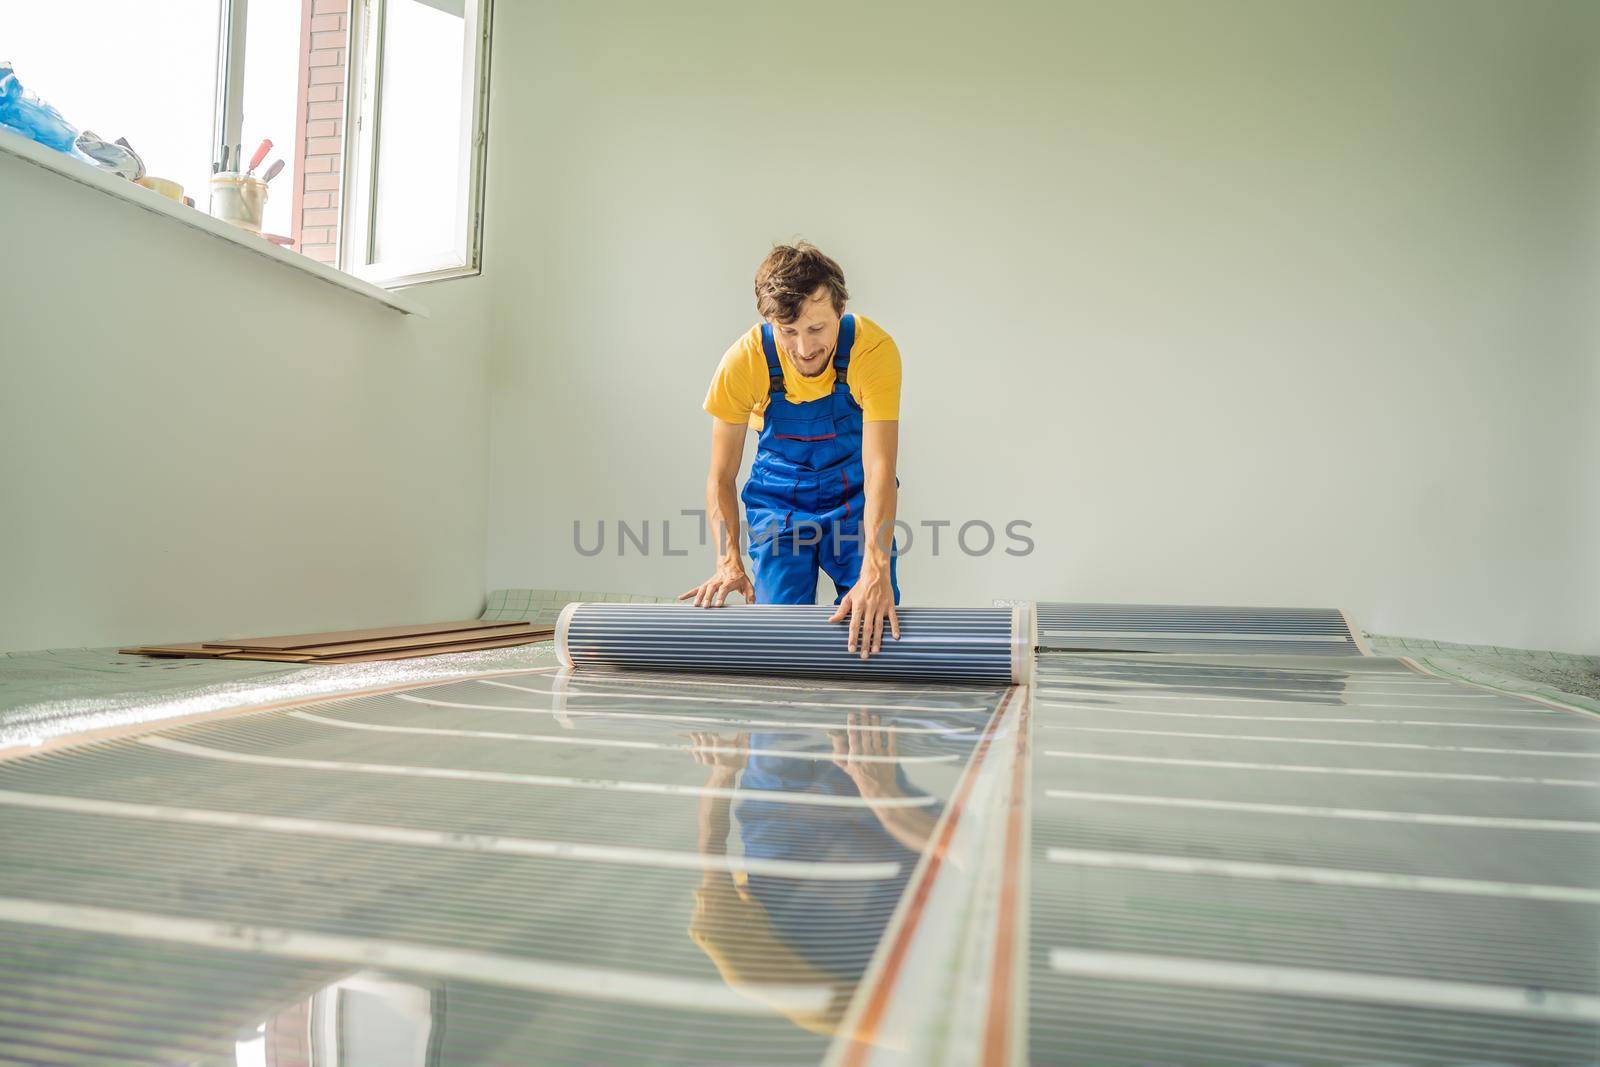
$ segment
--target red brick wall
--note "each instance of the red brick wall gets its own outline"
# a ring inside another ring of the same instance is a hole
[[[345,92],[349,24],[349,0],[304,0],[299,80],[299,103],[295,147],[296,170],[292,224],[295,247],[310,257],[331,264],[337,259],[346,99]]]

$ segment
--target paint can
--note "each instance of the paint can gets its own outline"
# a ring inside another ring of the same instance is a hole
[[[211,193],[211,214],[215,217],[247,231],[260,233],[268,186],[262,179],[232,172],[214,174],[210,179]]]

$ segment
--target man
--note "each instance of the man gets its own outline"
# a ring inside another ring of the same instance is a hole
[[[891,534],[896,513],[900,355],[894,342],[875,322],[845,311],[848,295],[840,265],[809,244],[775,246],[754,277],[757,308],[763,320],[726,351],[717,369],[703,406],[714,418],[706,509],[718,556],[715,576],[678,598],[705,607],[722,607],[731,592],[754,604],[815,604],[819,568],[832,578],[837,593],[832,621],[848,623],[847,650],[864,658],[880,650],[885,621],[893,637],[899,638],[897,569]],[[745,575],[734,495],[747,427],[758,431],[758,448],[743,494],[755,581]]]

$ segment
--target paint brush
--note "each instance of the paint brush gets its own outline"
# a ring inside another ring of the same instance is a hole
[[[270,183],[284,168],[286,162],[280,158],[272,163],[263,176],[263,181]]]

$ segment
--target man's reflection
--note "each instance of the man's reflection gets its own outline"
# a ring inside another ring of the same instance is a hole
[[[731,790],[737,781],[743,794],[735,809],[728,797],[704,797],[699,808],[699,849],[705,855],[726,855],[733,814],[737,816],[743,853],[747,858],[823,863],[896,863],[894,876],[869,880],[836,880],[708,870],[702,876],[689,933],[731,986],[761,1000],[763,984],[831,983],[836,993],[825,1010],[805,1015],[785,1011],[798,1025],[825,1035],[835,1030],[939,817],[939,806],[812,806],[761,798],[763,792],[796,792],[875,800],[928,796],[908,783],[899,762],[897,734],[884,729],[880,718],[864,711],[850,713],[845,728],[830,731],[827,746],[793,733],[691,734],[695,759],[709,768],[706,785]],[[796,756],[767,754],[774,750],[794,751]]]

